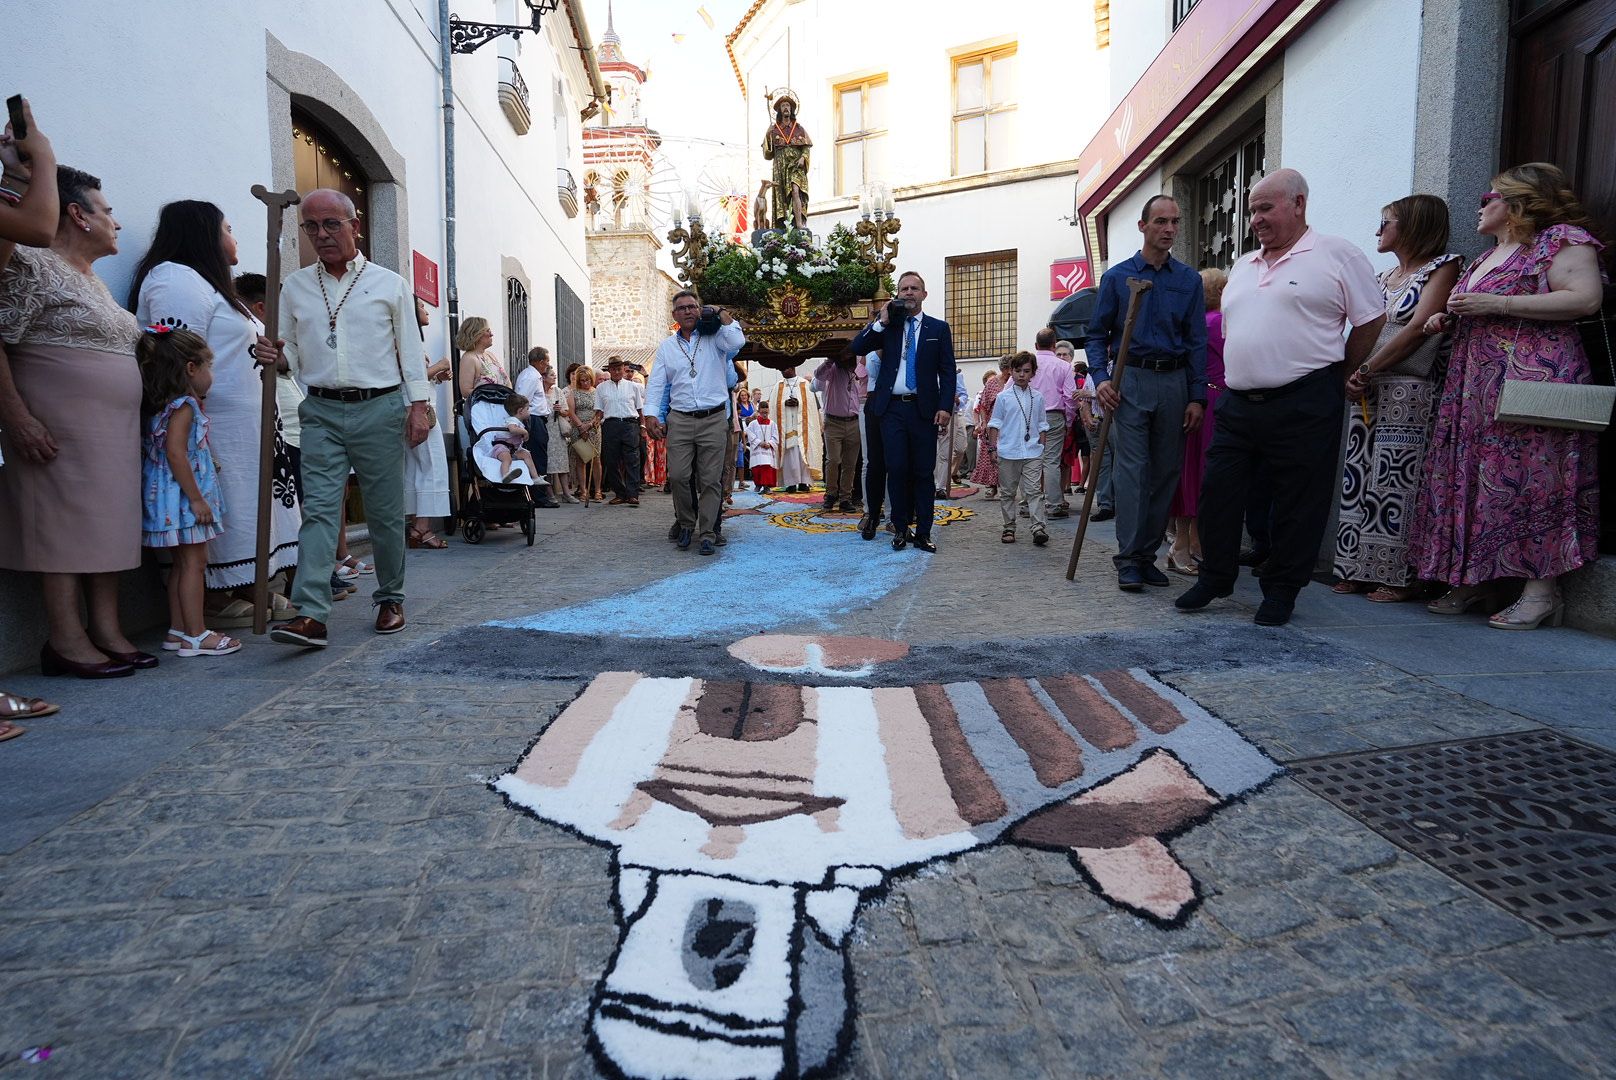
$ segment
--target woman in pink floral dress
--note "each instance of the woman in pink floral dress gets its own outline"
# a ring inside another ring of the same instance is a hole
[[[1597,436],[1587,432],[1493,420],[1504,379],[1572,383],[1590,383],[1590,363],[1573,320],[1597,312],[1601,301],[1600,241],[1592,234],[1593,224],[1556,166],[1536,162],[1504,171],[1482,197],[1477,231],[1495,238],[1496,247],[1461,274],[1444,314],[1433,315],[1426,323],[1427,334],[1456,326],[1451,363],[1440,398],[1408,549],[1418,577],[1448,583],[1452,591],[1428,605],[1435,614],[1456,614],[1489,602],[1502,579],[1526,579],[1520,600],[1492,617],[1489,624],[1499,629],[1532,629],[1546,620],[1557,626],[1563,610],[1557,577],[1595,559],[1598,534]]]

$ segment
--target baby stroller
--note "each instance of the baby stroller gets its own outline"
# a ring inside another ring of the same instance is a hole
[[[535,543],[535,506],[531,486],[548,483],[544,478],[534,476],[524,463],[515,463],[521,474],[509,483],[503,481],[500,467],[492,449],[492,437],[503,432],[511,419],[504,406],[514,391],[503,385],[486,384],[476,387],[464,401],[458,421],[464,454],[462,469],[463,487],[458,519],[465,543],[479,544],[492,524],[519,524],[529,547]]]

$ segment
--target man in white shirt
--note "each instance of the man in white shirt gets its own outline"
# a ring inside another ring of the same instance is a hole
[[[692,290],[679,290],[672,299],[672,315],[679,328],[658,346],[646,390],[647,412],[646,427],[654,438],[666,433],[668,476],[676,508],[677,543],[681,550],[688,550],[694,534],[700,536],[699,554],[714,555],[718,542],[717,524],[722,502],[723,459],[727,448],[731,391],[739,380],[733,359],[745,344],[744,333],[726,309],[703,309],[698,295]],[[692,499],[691,480],[694,475],[697,497]]]
[[[609,357],[607,368],[610,379],[597,384],[596,405],[603,415],[602,446],[604,476],[616,494],[609,505],[639,506],[638,495],[641,477],[640,448],[640,428],[643,412],[642,389],[638,384],[625,378],[625,364],[621,356]]]
[[[937,500],[949,500],[952,496],[952,483],[954,474],[958,471],[958,459],[964,452],[966,420],[969,411],[966,407],[970,400],[963,373],[956,369],[955,404],[952,423],[938,434],[933,477]]]
[[[528,351],[528,365],[517,375],[514,390],[530,401],[530,416],[527,424],[529,435],[526,445],[541,476],[549,474],[548,449],[548,426],[554,413],[554,406],[544,389],[544,377],[551,371],[551,361],[547,349],[542,346],[535,346]],[[559,506],[550,493],[550,487],[536,487],[535,506],[541,508],[558,508]]]
[[[375,632],[389,635],[405,627],[404,450],[429,436],[428,381],[411,288],[398,274],[368,261],[357,250],[357,215],[352,201],[340,191],[319,188],[301,200],[299,226],[314,246],[318,261],[289,275],[283,287],[280,330],[285,361],[308,395],[300,407],[304,499],[299,571],[291,598],[300,615],[272,629],[273,640],[306,647],[324,647],[342,501],[350,468],[356,474],[365,505],[376,565]]]

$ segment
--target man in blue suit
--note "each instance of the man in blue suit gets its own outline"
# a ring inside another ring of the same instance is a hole
[[[910,544],[931,554],[937,550],[931,539],[935,495],[932,474],[938,435],[952,423],[956,367],[950,328],[945,321],[922,314],[922,305],[927,293],[921,275],[909,270],[898,279],[898,298],[890,303],[880,317],[854,339],[852,349],[859,354],[880,350],[880,359],[868,361],[873,385],[868,412],[879,419],[886,464],[894,550],[901,550]]]

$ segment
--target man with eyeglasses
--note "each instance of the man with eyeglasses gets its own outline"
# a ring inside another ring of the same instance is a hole
[[[303,497],[299,571],[291,598],[300,615],[270,631],[274,641],[310,648],[325,647],[341,507],[350,468],[356,475],[365,506],[376,571],[375,632],[393,634],[405,627],[404,448],[420,444],[430,434],[427,407],[430,392],[411,288],[398,274],[368,261],[358,250],[358,220],[353,202],[340,191],[319,188],[302,199],[300,229],[311,241],[318,261],[289,275],[283,287],[280,317],[281,346],[288,369],[308,393],[300,408]]]
[[[699,554],[713,555],[718,545],[717,525],[722,505],[722,479],[728,436],[731,391],[739,380],[733,359],[745,344],[744,333],[725,308],[703,308],[696,292],[682,289],[672,299],[672,314],[678,329],[658,346],[646,390],[646,427],[651,437],[666,437],[667,473],[675,505],[678,548],[688,551],[693,539],[699,540]]]

